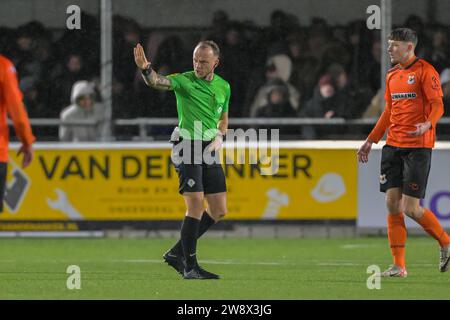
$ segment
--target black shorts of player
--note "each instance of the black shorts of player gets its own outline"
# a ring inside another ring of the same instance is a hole
[[[425,197],[426,189],[431,163],[432,148],[402,148],[385,145],[382,150],[380,184],[380,191],[385,193],[388,189],[398,187],[402,189],[403,194],[420,199]]]
[[[7,163],[5,162],[0,162],[0,213],[3,212],[3,202],[5,194],[6,185],[7,171]]]
[[[186,159],[183,158],[183,149],[177,149],[183,141],[175,142],[172,151],[172,162],[178,175],[179,181],[179,193],[182,194],[185,192],[204,192],[204,194],[211,194],[223,192],[226,192],[226,182],[224,172],[217,154],[214,151],[210,152],[205,152],[205,149],[212,141],[202,141],[200,146],[194,152],[194,143],[188,142],[184,140],[184,147],[191,147],[191,156]],[[216,159],[216,161],[205,161],[201,155],[208,153],[211,159]]]

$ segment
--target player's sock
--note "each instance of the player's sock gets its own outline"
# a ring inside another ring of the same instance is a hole
[[[189,216],[185,216],[181,230],[181,239],[183,251],[185,258],[186,263],[186,267],[189,271],[192,268],[197,265],[196,250],[197,240],[200,223],[200,220],[194,218]]]
[[[407,232],[404,220],[404,216],[403,213],[394,215],[389,213],[387,218],[388,226],[388,236],[391,252],[394,259],[394,264],[399,266],[405,269],[405,245],[407,237]]]
[[[441,247],[446,247],[450,242],[450,238],[449,236],[442,227],[435,215],[434,216],[433,212],[426,208],[424,208],[424,213],[422,217],[416,221],[423,227],[426,232],[438,241]]]
[[[200,238],[211,226],[215,224],[215,220],[206,212],[208,211],[204,211],[201,219],[197,238]],[[183,255],[182,243],[180,239],[171,249],[170,251],[175,254],[178,255]]]

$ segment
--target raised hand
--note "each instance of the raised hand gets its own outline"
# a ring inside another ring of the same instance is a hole
[[[134,56],[135,62],[138,68],[139,68],[142,70],[146,69],[151,63],[148,61],[145,55],[143,47],[138,43],[134,49]]]

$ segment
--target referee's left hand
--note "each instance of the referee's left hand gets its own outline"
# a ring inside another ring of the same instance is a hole
[[[207,150],[208,152],[217,151],[220,149],[223,143],[223,138],[220,136],[216,136],[216,138],[207,146]]]
[[[411,136],[420,136],[422,135],[431,128],[431,122],[429,121],[427,121],[423,123],[419,123],[415,125],[417,130],[408,132]]]

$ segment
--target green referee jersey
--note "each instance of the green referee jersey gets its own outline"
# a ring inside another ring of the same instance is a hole
[[[217,132],[218,123],[223,113],[228,112],[231,90],[228,82],[216,74],[210,82],[196,77],[194,71],[190,71],[184,73],[168,75],[168,77],[171,81],[172,88],[175,92],[177,103],[177,109],[179,121],[179,128],[185,130],[181,130],[181,135],[183,139],[196,140],[210,140],[214,139]]]

